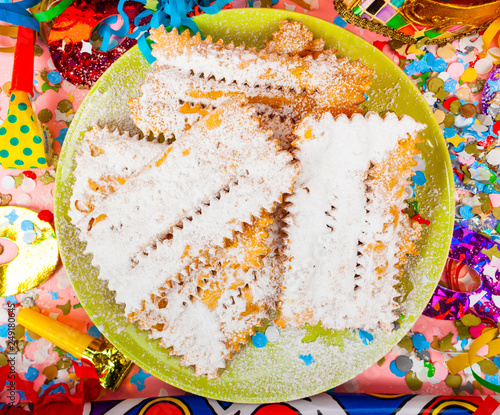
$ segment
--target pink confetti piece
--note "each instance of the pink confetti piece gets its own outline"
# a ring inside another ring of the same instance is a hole
[[[454,62],[448,66],[447,73],[453,78],[457,80],[458,80],[463,73],[464,73],[465,69],[462,63],[456,62]]]

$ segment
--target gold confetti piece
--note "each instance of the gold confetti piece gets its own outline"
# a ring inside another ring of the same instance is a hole
[[[470,335],[469,327],[464,324],[459,320],[455,320],[454,323],[456,327],[458,336],[463,339],[464,338],[472,338],[471,333]]]
[[[455,53],[455,47],[450,43],[437,49],[437,55],[442,58],[445,59],[451,58]]]
[[[438,89],[438,90],[434,95],[435,98],[440,100],[442,102],[448,97],[449,93],[446,91],[445,91],[444,87],[442,87]]]
[[[497,247],[497,245],[493,245],[490,249],[486,250],[487,249],[483,249],[481,252],[486,255],[487,255],[490,260],[494,259],[493,258],[493,257],[500,258],[500,252]]]
[[[6,355],[2,353],[1,355],[0,353],[0,367],[4,367],[7,363],[7,359]]]
[[[13,176],[15,183],[15,187],[16,189],[22,185],[24,178],[24,174],[22,173],[18,174],[20,175],[14,176]]]
[[[20,325],[16,325],[15,329],[14,330],[14,338],[17,340],[24,338],[25,334],[25,329],[24,327]]]
[[[500,207],[495,207],[497,208],[493,208],[492,211],[493,216],[498,220],[500,220]]]
[[[68,315],[71,309],[71,303],[69,299],[64,305],[57,305],[56,308],[58,308],[62,311],[63,315]]]
[[[454,115],[458,115],[460,112],[460,108],[462,105],[462,103],[458,100],[454,100],[450,105],[450,112],[454,114]]]
[[[480,318],[476,316],[471,314],[468,314],[463,317],[462,317],[460,321],[462,322],[464,326],[471,327],[479,325],[481,322]]]
[[[56,364],[56,365],[59,370],[66,369],[70,368],[72,366],[72,362],[71,359],[66,356],[62,356],[58,361]]]
[[[40,336],[34,332],[30,330],[28,330],[28,336],[32,339],[37,340],[42,336]]]
[[[452,388],[456,389],[460,387],[462,382],[462,377],[459,375],[455,375],[449,374],[451,375],[448,375],[445,381],[446,385],[447,385]]]
[[[8,263],[0,266],[0,296],[7,296],[25,292],[45,281],[52,273],[58,263],[58,248],[54,231],[50,224],[37,218],[37,213],[29,209],[9,206],[2,206],[0,210],[0,215],[9,225],[0,228],[0,238],[8,238],[18,246],[18,256]]]
[[[55,181],[54,177],[51,176],[47,170],[42,176],[38,177],[38,181],[39,180],[45,184],[47,184],[51,183]]]
[[[439,347],[441,352],[449,351],[453,351],[455,352],[456,350],[451,341],[453,337],[453,335],[454,334],[450,333],[448,335],[443,338],[439,341]]]
[[[405,374],[405,380],[409,388],[414,391],[421,389],[423,382],[419,379],[418,378],[414,372],[411,371]]]
[[[470,103],[468,104],[462,105],[459,110],[460,114],[461,115],[466,118],[470,118],[474,117],[477,113],[477,109],[475,105]]]
[[[434,116],[438,124],[440,124],[444,122],[445,120],[445,115],[444,111],[438,109],[434,112]]]
[[[455,116],[452,114],[449,113],[445,115],[444,124],[445,128],[448,128],[453,126],[455,122]]]
[[[412,339],[405,335],[402,339],[398,344],[398,345],[406,350],[410,353],[413,351],[413,344]]]
[[[479,360],[478,364],[480,367],[482,372],[486,374],[487,375],[494,375],[498,373],[498,369],[496,365],[490,360],[489,359],[485,359],[480,361]]]
[[[430,78],[427,82],[428,90],[435,93],[439,91],[439,89],[444,87],[444,81],[440,78],[436,78]]]
[[[53,365],[52,365],[45,368],[42,373],[46,376],[47,380],[47,381],[51,381],[56,378],[58,373],[58,369],[57,366]]]

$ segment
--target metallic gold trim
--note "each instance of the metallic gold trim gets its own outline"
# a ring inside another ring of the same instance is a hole
[[[82,358],[93,364],[95,368],[102,386],[106,389],[113,391],[117,390],[132,368],[133,366],[133,362],[127,358],[109,342],[96,339],[94,339],[87,347],[83,354]]]
[[[443,3],[432,0],[406,0],[400,8],[401,13],[410,21],[421,26],[433,27],[435,31],[442,33],[446,32],[453,27],[461,25],[466,26],[470,26],[471,30],[484,28],[494,21],[500,14],[500,0],[479,4],[463,4]]]
[[[475,34],[487,27],[472,28],[457,35],[439,39],[417,38],[403,34],[385,25],[365,19],[353,13],[351,9],[346,6],[343,0],[333,0],[334,6],[338,14],[349,23],[375,32],[390,38],[395,39],[407,44],[414,44],[420,41],[424,40],[426,44],[433,44],[442,45],[463,37]],[[354,8],[359,2],[350,5]],[[493,16],[498,18],[498,14]],[[422,0],[425,1],[433,1],[431,0]],[[447,6],[447,4],[442,6]]]

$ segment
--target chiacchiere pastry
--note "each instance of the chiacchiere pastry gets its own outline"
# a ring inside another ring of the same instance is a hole
[[[152,30],[154,63],[141,87],[139,96],[130,100],[131,118],[146,136],[163,138],[151,142],[97,126],[86,133],[75,155],[75,179],[70,214],[102,279],[107,281],[130,322],[134,322],[173,355],[179,356],[181,365],[194,367],[195,374],[215,378],[256,330],[279,313],[275,324],[292,330],[307,323],[333,329],[391,327],[397,306],[395,285],[410,254],[417,254],[414,241],[420,237],[420,228],[402,212],[421,125],[408,117],[361,115],[365,92],[369,89],[371,70],[358,62],[339,57],[299,22],[284,21],[262,50],[237,46],[174,31]]]
[[[390,113],[383,118],[374,113],[364,117],[360,115],[333,117],[329,112],[308,116],[298,125],[295,132],[298,138],[293,144],[297,149],[295,154],[303,168],[295,184],[293,193],[287,197],[286,234],[284,252],[287,257],[280,298],[278,325],[300,327],[307,323],[315,325],[319,322],[326,328],[337,330],[352,328],[373,329],[380,325],[388,330],[395,318],[397,292],[394,287],[406,261],[406,254],[416,254],[414,241],[420,237],[420,226],[401,211],[405,208],[406,188],[413,173],[411,167],[417,165],[412,156],[418,153],[415,144],[420,141],[417,133],[424,127],[409,117],[399,118]]]
[[[147,134],[151,131],[155,135],[176,136],[211,108],[215,107],[232,95],[244,93],[261,116],[264,128],[271,128],[283,147],[287,150],[293,138],[293,125],[314,109],[324,108],[335,114],[343,113],[349,115],[362,111],[358,105],[365,100],[364,94],[371,84],[369,77],[373,72],[358,61],[351,62],[346,58],[337,58],[334,49],[324,49],[324,42],[320,40],[313,41],[311,32],[298,22],[282,22],[279,31],[263,50],[247,49],[243,46],[225,45],[220,41],[214,44],[209,36],[203,41],[199,34],[191,38],[188,31],[179,35],[175,29],[169,33],[162,28],[151,31],[151,38],[156,42],[152,53],[157,59],[141,88],[141,96],[130,101],[132,118],[138,127]]]

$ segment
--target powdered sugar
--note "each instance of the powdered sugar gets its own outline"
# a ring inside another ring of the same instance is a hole
[[[294,193],[287,198],[289,215],[285,218],[287,234],[285,252],[291,261],[286,266],[282,310],[282,318],[298,328],[306,322],[314,325],[320,320],[323,326],[333,329],[356,328],[375,328],[381,322],[388,327],[394,319],[393,311],[396,305],[392,300],[396,295],[392,282],[398,271],[395,267],[399,245],[399,232],[388,227],[394,220],[394,212],[389,208],[396,202],[396,213],[404,207],[404,196],[393,194],[406,186],[407,175],[389,193],[380,188],[375,192],[367,191],[367,180],[371,164],[380,163],[397,148],[398,142],[410,135],[414,136],[423,127],[407,116],[400,120],[393,114],[389,114],[383,119],[374,113],[365,118],[357,114],[350,119],[344,116],[334,119],[330,113],[324,113],[319,120],[309,116],[303,120],[296,131],[300,138],[294,144],[300,149],[296,154],[302,166],[302,171],[295,185]],[[377,272],[380,266],[384,268],[384,273]],[[366,248],[373,252],[364,253]]]

